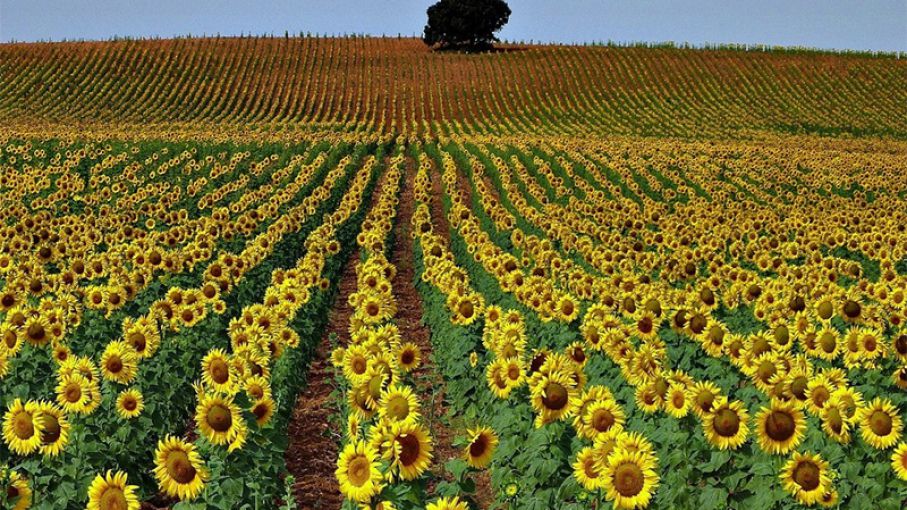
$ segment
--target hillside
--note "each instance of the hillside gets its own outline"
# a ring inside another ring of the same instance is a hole
[[[279,124],[284,129],[416,133],[608,135],[707,136],[735,137],[762,132],[907,136],[907,61],[902,59],[814,53],[557,46],[506,47],[499,54],[431,54],[418,39],[372,38],[210,38],[193,39],[0,45],[0,122],[9,126],[176,123],[227,125]]]

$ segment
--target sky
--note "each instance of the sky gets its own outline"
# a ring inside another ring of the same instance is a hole
[[[689,43],[697,46],[709,43],[760,44],[858,50],[907,52],[907,0],[508,0],[514,14],[498,36],[510,41],[576,43],[596,41]],[[297,33],[396,35],[420,34],[426,20],[425,11],[433,0],[11,0],[0,0],[0,42],[75,39],[108,39],[114,36],[153,36],[267,34]]]

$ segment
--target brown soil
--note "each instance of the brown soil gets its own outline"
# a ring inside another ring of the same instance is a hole
[[[450,237],[450,225],[447,217],[444,213],[442,199],[444,189],[440,173],[436,168],[431,180],[433,186],[430,207],[432,218],[436,233],[446,240],[449,247]],[[480,508],[489,509],[494,501],[494,493],[491,483],[490,476],[487,470],[482,470],[473,476],[476,486],[475,498]],[[462,173],[458,172],[458,186],[466,192],[468,197],[471,190]],[[451,455],[443,460],[447,461],[460,453],[450,448],[448,441],[447,445]],[[401,201],[401,219],[402,217],[403,206]],[[409,225],[407,221],[407,230]],[[442,444],[439,448],[443,448]]]
[[[441,474],[445,462],[459,455],[458,451],[451,446],[452,433],[445,424],[444,381],[440,374],[435,370],[431,360],[431,352],[430,329],[421,323],[423,315],[421,299],[414,285],[415,276],[413,242],[411,222],[415,206],[412,185],[415,174],[414,162],[410,160],[401,193],[398,213],[394,223],[395,233],[395,241],[390,260],[397,269],[392,284],[398,307],[396,321],[403,339],[418,345],[422,355],[422,366],[415,371],[416,389],[421,398],[423,415],[430,426],[434,449],[433,472]]]
[[[347,298],[357,287],[355,268],[359,253],[355,249],[346,261],[338,287],[338,295],[329,315],[328,325],[323,334],[309,369],[306,388],[299,395],[288,428],[289,445],[285,456],[288,470],[295,478],[293,492],[300,509],[320,510],[325,509],[335,510],[341,507],[343,500],[334,474],[338,452],[339,433],[332,429],[330,418],[337,408],[332,394],[333,369],[330,359],[331,353],[330,334],[335,333],[343,346],[349,342],[348,324],[352,311]]]
[[[344,264],[338,287],[338,293],[329,314],[328,323],[309,368],[306,388],[299,394],[288,428],[289,445],[285,457],[289,473],[296,479],[292,489],[300,510],[335,510],[340,508],[344,500],[335,477],[336,462],[341,434],[333,428],[330,418],[337,410],[336,396],[332,396],[334,375],[331,360],[330,335],[335,334],[339,345],[349,345],[349,322],[353,311],[347,297],[357,291],[356,266],[360,255],[357,249],[352,251]],[[369,199],[369,209],[375,203],[384,184],[383,175]]]

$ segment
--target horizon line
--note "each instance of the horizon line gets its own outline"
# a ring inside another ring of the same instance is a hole
[[[849,56],[891,57],[899,59],[907,55],[907,50],[879,50],[819,47],[811,46],[716,42],[693,43],[686,41],[680,42],[671,40],[659,41],[635,41],[604,39],[567,42],[530,39],[517,40],[501,39],[496,44],[510,45],[630,48],[671,49],[716,51],[725,50],[750,52],[807,53],[830,54]],[[408,34],[341,33],[322,33],[307,31],[292,32],[284,31],[285,34],[241,32],[237,34],[205,33],[164,36],[156,35],[113,35],[106,38],[75,38],[18,40],[14,38],[0,42],[0,46],[11,45],[85,43],[101,43],[134,41],[138,42],[149,41],[216,39],[290,38],[295,39],[422,39],[419,34]]]

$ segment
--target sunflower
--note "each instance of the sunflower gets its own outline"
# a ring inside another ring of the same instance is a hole
[[[470,438],[470,442],[465,450],[465,458],[468,464],[473,467],[479,469],[487,467],[492,458],[499,441],[498,437],[495,431],[489,427],[479,427],[475,429],[468,429],[467,433]]]
[[[531,391],[531,404],[538,414],[534,425],[538,428],[548,423],[566,418],[572,413],[572,404],[578,395],[578,390],[572,376],[558,371],[549,374],[537,373],[533,376],[530,383]]]
[[[238,382],[235,371],[230,362],[230,357],[221,348],[216,348],[209,351],[202,361],[202,379],[205,385],[212,390],[227,394],[233,394],[235,391],[235,387]]]
[[[127,485],[127,474],[121,471],[112,474],[109,469],[105,475],[96,475],[89,488],[89,501],[86,510],[136,510],[140,509],[140,503],[136,494],[137,486]]]
[[[618,448],[608,458],[603,481],[607,499],[613,502],[614,507],[618,509],[625,509],[644,508],[649,504],[653,492],[658,484],[658,476],[655,471],[657,460],[654,455],[642,452],[629,452]]]
[[[344,496],[359,503],[366,502],[376,495],[381,492],[383,476],[379,468],[377,451],[365,441],[353,440],[346,444],[339,456],[335,475],[339,483],[340,489]]]
[[[138,358],[134,351],[129,345],[122,341],[112,341],[106,347],[102,355],[100,364],[102,376],[106,379],[112,381],[122,384],[130,384],[134,379],[138,370]]]
[[[202,492],[208,474],[203,461],[192,444],[168,435],[163,439],[159,441],[155,456],[155,464],[154,473],[160,487],[166,494],[184,501],[194,499]]]
[[[248,375],[245,379],[243,384],[247,395],[251,400],[258,400],[271,396],[271,388],[268,379],[262,376],[256,375]]]
[[[586,447],[578,452],[576,460],[573,464],[573,472],[576,479],[587,491],[594,491],[604,487],[604,477],[598,461],[595,449],[592,447]]]
[[[802,439],[806,429],[806,421],[804,413],[791,404],[773,400],[769,407],[764,407],[756,416],[756,433],[761,448],[766,452],[772,454],[786,454],[796,447]]]
[[[821,411],[820,416],[822,429],[827,435],[839,443],[846,444],[850,442],[851,438],[851,422],[847,419],[843,404],[838,401],[833,396]]]
[[[691,386],[688,391],[691,402],[691,409],[695,414],[701,418],[705,417],[712,410],[715,399],[721,396],[721,390],[717,385],[710,381],[700,381]]]
[[[616,426],[622,427],[625,421],[625,415],[623,410],[617,402],[610,398],[606,398],[591,402],[581,407],[577,407],[577,415],[574,419],[574,426],[581,437],[594,440],[601,435],[607,433]]]
[[[405,373],[409,373],[418,367],[421,362],[421,353],[419,348],[416,344],[408,342],[400,346],[396,354],[397,366]]]
[[[57,401],[67,412],[76,413],[85,413],[91,398],[91,387],[89,381],[79,373],[71,373],[59,377],[56,389],[57,397]]]
[[[37,419],[40,423],[41,437],[41,453],[47,456],[55,456],[59,454],[68,442],[70,426],[61,408],[49,402],[39,402],[37,405]]]
[[[679,419],[685,417],[689,412],[691,405],[686,388],[679,384],[671,384],[667,394],[663,405],[667,413],[673,417]]]
[[[50,325],[46,317],[40,315],[28,317],[23,325],[24,339],[30,344],[36,347],[41,347],[47,344],[51,340]]]
[[[144,401],[142,393],[136,389],[132,388],[121,391],[116,400],[116,411],[123,419],[131,419],[140,415],[144,408]]]
[[[29,401],[23,404],[18,398],[10,403],[4,417],[3,432],[5,442],[13,452],[23,456],[32,453],[40,448],[42,443],[41,435],[43,423],[39,418],[40,413],[37,402]]]
[[[823,495],[831,490],[831,481],[828,471],[828,463],[817,454],[794,452],[793,456],[788,460],[782,469],[780,476],[784,488],[796,498],[803,505],[810,506],[819,501]]]
[[[275,411],[276,404],[269,394],[268,396],[264,397],[253,402],[250,410],[254,417],[258,426],[263,427],[269,422]]]
[[[726,397],[717,397],[713,403],[712,411],[704,415],[702,422],[705,434],[708,441],[722,450],[727,449],[735,449],[746,441],[748,430],[747,421],[749,416],[740,401],[728,401]]]
[[[902,480],[907,481],[907,442],[901,442],[894,451],[891,457],[891,466],[896,475]]]
[[[369,366],[369,353],[367,349],[364,345],[352,345],[347,350],[344,357],[343,372],[345,377],[349,380],[352,385],[359,385],[367,380],[367,374]]]
[[[430,435],[419,425],[412,422],[398,422],[392,425],[385,436],[384,449],[386,458],[391,461],[391,468],[398,471],[398,476],[404,480],[411,480],[417,478],[428,468],[432,458],[432,445]]]
[[[457,497],[442,497],[437,500],[427,505],[426,510],[470,510],[466,502],[461,500]]]
[[[831,397],[833,390],[833,385],[825,375],[818,375],[809,381],[807,388],[807,409],[815,415],[819,415],[822,409]]]
[[[394,384],[382,392],[378,405],[378,410],[379,416],[383,419],[393,421],[413,421],[419,418],[419,403],[413,391],[409,386]]]
[[[8,468],[0,468],[0,482],[6,486],[0,485],[0,491],[4,491],[6,498],[5,502],[13,505],[9,510],[25,510],[31,507],[32,499],[32,491],[26,479],[16,471],[9,470]]]
[[[154,355],[160,344],[160,335],[158,329],[158,325],[155,319],[147,317],[136,319],[126,318],[123,325],[124,341],[129,344],[140,358],[148,358]]]
[[[204,436],[213,444],[221,445],[233,442],[241,431],[243,419],[239,407],[234,404],[232,398],[218,395],[203,395],[199,400],[196,410],[195,421]]]
[[[888,399],[876,398],[869,404],[865,406],[859,411],[858,416],[862,438],[873,447],[879,449],[886,449],[897,443],[902,430],[902,421],[895,406]]]

